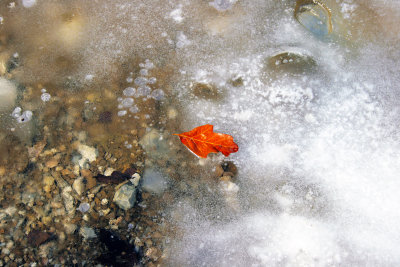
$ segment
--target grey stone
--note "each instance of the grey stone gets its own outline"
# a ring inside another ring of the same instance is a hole
[[[121,209],[127,210],[133,207],[136,201],[137,187],[132,184],[128,183],[129,184],[122,185],[115,193],[113,200]]]
[[[74,199],[72,195],[71,196],[72,188],[71,186],[66,186],[62,191],[62,195],[64,202],[65,208],[70,216],[72,216],[75,214]]]

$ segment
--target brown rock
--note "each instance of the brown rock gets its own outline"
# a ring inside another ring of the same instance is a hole
[[[5,174],[6,170],[4,166],[1,166],[0,169],[0,176],[3,176]]]
[[[215,172],[214,172],[216,177],[221,177],[223,175],[224,171],[223,167],[220,165],[218,165],[215,170]]]
[[[155,232],[152,234],[152,238],[161,238],[164,237],[160,234],[162,233],[156,232]]]
[[[32,245],[33,246],[37,247],[53,238],[53,235],[47,232],[36,230],[34,230],[30,232],[27,237],[28,241],[28,243]]]
[[[97,180],[95,178],[91,177],[87,177],[86,179],[87,183],[86,184],[86,188],[89,190],[96,186],[97,184]]]
[[[37,143],[32,147],[29,147],[28,150],[28,154],[30,158],[37,158],[39,155],[43,150],[46,145],[46,141],[44,140]]]
[[[233,177],[234,175],[234,173],[230,172],[224,172],[222,176],[228,176]]]
[[[69,169],[63,169],[61,172],[62,176],[67,177],[65,176],[71,177],[75,176],[74,175]]]
[[[83,169],[80,171],[82,176],[86,178],[91,177],[93,177],[93,175],[91,171],[86,169]]]
[[[229,162],[224,162],[222,165],[223,170],[224,168],[224,172],[228,172],[233,174],[232,177],[236,175],[238,171],[236,166],[233,162],[227,161]]]
[[[54,158],[51,158],[53,159],[48,160],[45,165],[46,165],[46,167],[50,169],[56,167],[58,164],[58,159]]]

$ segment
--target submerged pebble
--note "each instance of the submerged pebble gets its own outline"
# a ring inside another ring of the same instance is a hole
[[[113,200],[121,209],[126,210],[127,210],[133,207],[136,202],[137,187],[135,185],[131,184],[128,183],[120,187],[115,193]]]
[[[97,237],[96,233],[95,233],[94,229],[93,229],[89,227],[82,227],[79,232],[82,237],[87,240],[88,239],[92,239]]]
[[[269,70],[273,70],[278,73],[285,73],[300,74],[311,73],[317,70],[317,65],[314,59],[310,56],[298,53],[290,52],[284,52],[273,56],[268,59],[268,66]]]
[[[341,38],[347,39],[349,34],[349,27],[345,25],[341,11],[337,3],[333,0],[297,0],[295,8],[294,15],[298,22],[303,26],[316,37],[322,40],[337,40]]]

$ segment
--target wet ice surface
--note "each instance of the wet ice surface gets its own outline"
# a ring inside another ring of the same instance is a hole
[[[132,61],[135,55],[140,55],[142,62],[135,65],[138,75],[127,73],[122,80],[127,82],[118,94],[119,100],[115,107],[118,118],[126,118],[141,111],[135,104],[150,97],[160,102],[166,98],[181,109],[183,131],[207,123],[215,125],[215,131],[231,134],[239,144],[239,152],[230,156],[239,169],[236,185],[238,205],[233,209],[208,197],[193,199],[182,198],[167,211],[172,222],[178,224],[182,233],[165,246],[171,256],[166,261],[172,266],[290,266],[377,265],[398,266],[400,262],[398,248],[400,244],[399,148],[398,139],[399,96],[397,89],[399,79],[399,4],[394,1],[340,1],[340,9],[354,32],[362,31],[349,40],[319,40],[293,19],[294,1],[236,1],[230,0],[200,1],[151,1],[144,3],[120,1],[75,2],[71,5],[82,6],[74,17],[55,4],[53,12],[67,18],[58,24],[48,23],[47,15],[40,12],[42,3],[38,1],[21,1],[29,20],[43,15],[43,23],[38,23],[37,29],[55,34],[41,35],[39,30],[22,31],[16,38],[40,48],[37,62],[41,62],[41,68],[32,68],[29,61],[21,65],[26,68],[21,82],[52,81],[58,75],[67,73],[53,83],[68,84],[70,75],[74,77],[73,90],[84,85],[116,79],[118,72],[113,64]],[[273,66],[268,64],[268,58],[287,52],[314,60],[313,67],[305,63],[305,74],[276,66],[292,63],[285,59]],[[172,91],[173,99],[155,84],[159,78],[151,77],[151,69],[171,63],[175,69]],[[156,170],[147,169],[145,188],[161,193],[167,188],[169,180]],[[210,84],[213,97],[192,93],[193,83]],[[29,121],[35,114],[21,107],[10,115]],[[30,49],[17,46],[22,59],[29,58]],[[56,57],[67,70],[48,67]],[[41,101],[52,101],[53,95],[43,92]],[[156,144],[157,149],[167,155],[168,147]],[[358,16],[352,13],[369,8],[373,9]],[[11,16],[5,16],[4,24],[10,22]],[[14,94],[7,102],[16,102]],[[87,205],[80,208],[87,212]],[[188,161],[197,161],[193,156]]]

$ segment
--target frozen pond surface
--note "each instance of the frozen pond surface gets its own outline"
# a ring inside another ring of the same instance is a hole
[[[353,30],[360,35],[347,43],[320,41],[299,25],[291,15],[292,9],[283,3],[268,1],[252,1],[252,4],[238,3],[237,12],[242,15],[227,15],[224,19],[232,19],[222,34],[213,34],[210,41],[186,34],[191,42],[183,53],[185,65],[182,69],[190,78],[203,82],[216,84],[225,96],[218,104],[205,100],[183,101],[190,126],[212,123],[221,131],[228,131],[239,139],[240,152],[232,156],[239,168],[239,200],[242,205],[238,213],[238,219],[228,223],[218,223],[203,219],[183,203],[181,208],[188,209],[184,228],[188,231],[182,242],[176,244],[183,252],[179,263],[200,266],[277,266],[398,265],[400,260],[397,248],[400,240],[399,227],[400,214],[398,210],[400,181],[399,176],[398,112],[399,96],[397,91],[398,73],[391,71],[399,68],[396,39],[400,30],[389,26],[396,34],[388,36],[381,31],[370,34],[365,24],[374,23],[370,17],[353,17],[354,21],[366,23]],[[300,76],[265,67],[266,57],[287,51],[310,56],[316,61],[316,68]],[[238,77],[243,78],[243,85],[235,87],[228,80]],[[361,5],[348,2],[341,6],[352,5],[355,11],[348,16],[354,16]],[[374,11],[385,13],[391,4],[387,3]],[[394,5],[393,15],[399,19],[399,8]],[[212,209],[216,217],[225,210]],[[374,6],[384,3],[370,3]]]
[[[24,140],[29,138],[13,129],[16,120],[26,113],[35,119],[35,104],[19,107],[15,89],[7,80],[6,72],[13,74],[12,79],[18,84],[53,87],[38,94],[44,104],[52,102],[58,88],[72,92],[109,88],[118,95],[109,106],[128,130],[129,124],[147,133],[139,144],[148,152],[149,164],[145,184],[149,192],[161,194],[171,183],[177,199],[162,211],[178,231],[164,243],[163,264],[169,266],[400,266],[400,143],[399,123],[400,41],[400,4],[396,1],[370,0],[268,1],[264,0],[166,1],[72,1],[68,4],[23,0],[13,7],[10,1],[0,9],[2,30],[13,37],[0,56],[11,56],[19,64],[14,73],[3,69],[0,84],[0,108],[5,132],[11,131]],[[174,159],[175,153],[169,146],[170,131],[186,131],[202,124],[213,124],[216,131],[232,134],[239,146],[239,152],[228,157],[239,169],[234,181],[217,181],[203,184],[202,172],[185,170],[185,165],[210,166],[223,160],[219,155],[200,161],[190,154],[182,161]],[[185,187],[179,185],[179,181],[185,179],[198,180],[199,188],[207,187],[208,194],[185,194]],[[156,169],[166,169],[157,165],[166,155],[172,163],[165,164],[182,176],[174,183]],[[168,132],[167,144],[152,127]],[[121,150],[129,150],[132,146],[127,140]],[[153,114],[151,110],[162,110],[161,115]],[[211,195],[218,195],[222,196],[218,201]],[[159,187],[151,189],[153,183]]]

